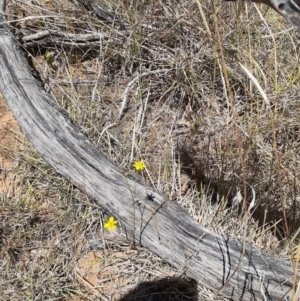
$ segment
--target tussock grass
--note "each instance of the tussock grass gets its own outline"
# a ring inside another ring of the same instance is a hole
[[[239,4],[202,0],[200,10],[197,1],[98,1],[107,14],[100,20],[71,1],[59,0],[55,6],[52,1],[42,1],[38,4],[17,1],[17,15],[20,19],[26,16],[40,16],[27,20],[19,20],[16,35],[20,38],[45,30],[58,30],[74,34],[99,33],[102,37],[97,46],[89,49],[85,47],[62,48],[53,41],[48,47],[27,50],[33,54],[32,62],[48,89],[73,121],[89,138],[97,148],[123,169],[132,169],[133,160],[141,159],[148,165],[144,180],[147,185],[152,185],[186,208],[195,220],[223,235],[245,240],[270,253],[289,257],[292,249],[298,245],[299,211],[299,43],[299,34],[291,29],[281,17],[267,7],[247,3]],[[25,300],[67,299],[67,295],[78,295],[83,301],[95,298],[115,300],[142,281],[163,277],[170,267],[145,251],[127,257],[128,245],[94,245],[88,233],[98,233],[104,220],[98,209],[91,206],[85,197],[41,163],[36,164],[22,159],[22,167],[17,171],[24,179],[20,196],[1,202],[2,269],[9,299]],[[79,286],[74,270],[78,259],[91,250],[96,251],[106,260],[116,252],[124,254],[127,260],[122,260],[119,268],[120,274],[112,272],[111,280],[90,292],[92,284]],[[201,287],[198,300],[208,300],[211,295]],[[247,219],[243,219],[251,203],[252,210]],[[44,57],[46,51],[51,52],[51,62]],[[181,276],[180,271],[173,271],[172,275]],[[123,284],[113,282],[120,278]]]

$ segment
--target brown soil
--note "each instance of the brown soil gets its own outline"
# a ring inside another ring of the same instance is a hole
[[[22,144],[21,142],[24,138],[20,131],[19,127],[12,113],[6,104],[4,99],[0,95],[0,124],[1,128],[0,157],[0,168],[1,172],[0,177],[0,192],[2,193],[9,194],[16,193],[15,188],[15,183],[13,183],[15,179],[13,169],[18,163],[16,154],[22,152]]]

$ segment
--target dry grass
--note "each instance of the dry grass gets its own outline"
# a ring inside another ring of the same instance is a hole
[[[291,248],[298,245],[299,209],[299,138],[299,34],[289,28],[282,18],[264,6],[215,2],[215,15],[213,1],[201,0],[201,10],[195,1],[98,1],[101,6],[113,16],[100,20],[72,1],[65,0],[49,1],[44,0],[34,4],[17,0],[15,12],[19,19],[29,16],[38,17],[18,21],[15,34],[19,38],[50,29],[75,34],[98,33],[103,37],[92,47],[62,47],[53,41],[48,46],[27,50],[33,55],[32,62],[49,91],[55,96],[57,102],[100,151],[104,153],[121,168],[132,169],[133,160],[142,159],[148,165],[144,183],[155,187],[186,208],[195,220],[223,235],[243,239],[243,216],[251,201],[254,206],[247,223],[246,240],[269,253],[290,256]],[[104,216],[78,190],[52,172],[30,148],[26,149],[23,156],[13,155],[20,165],[14,170],[22,186],[22,192],[10,198],[3,194],[0,210],[1,272],[0,286],[9,300],[70,300],[71,296],[84,300],[117,300],[140,283],[167,277],[181,277],[181,271],[174,271],[168,265],[145,250],[130,254],[128,244],[103,242],[102,227]],[[193,283],[182,283],[184,294],[173,290],[168,296],[175,300],[180,295],[182,300],[209,300],[213,295],[200,286],[197,298]],[[83,256],[93,256],[97,268],[92,282],[79,266]],[[136,300],[140,300],[140,291],[135,291]],[[176,281],[171,288],[182,287]],[[160,281],[150,288],[161,287]],[[51,55],[45,60],[46,50]],[[143,285],[141,291],[148,292]]]

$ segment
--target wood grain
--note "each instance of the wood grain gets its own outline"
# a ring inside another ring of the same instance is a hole
[[[58,172],[82,190],[107,212],[117,217],[127,231],[128,240],[134,237],[136,243],[147,248],[189,276],[216,292],[220,290],[221,294],[234,300],[281,300],[285,294],[291,297],[292,277],[292,267],[291,262],[261,253],[248,244],[243,255],[242,251],[243,247],[241,243],[218,235],[192,220],[184,209],[157,191],[147,188],[113,164],[102,154],[95,149],[82,133],[71,123],[66,115],[55,103],[51,95],[44,91],[39,81],[33,77],[32,72],[18,44],[3,21],[4,0],[0,0],[0,78],[0,88],[3,95],[14,114],[23,132],[39,154]],[[149,199],[148,194],[154,196]]]

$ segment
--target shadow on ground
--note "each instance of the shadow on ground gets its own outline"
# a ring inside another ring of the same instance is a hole
[[[119,301],[164,301],[166,300],[171,301],[188,301],[197,301],[197,285],[195,281],[191,280],[188,281],[180,278],[166,278],[155,281],[147,282],[143,282],[139,284],[136,288],[132,290],[120,299]]]

